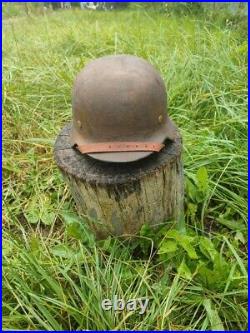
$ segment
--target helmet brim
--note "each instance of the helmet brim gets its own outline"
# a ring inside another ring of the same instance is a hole
[[[108,152],[92,153],[86,154],[89,156],[97,160],[106,162],[123,163],[133,162],[145,158],[154,153],[149,151],[141,152],[133,152]],[[168,118],[168,121],[156,132],[151,136],[147,136],[147,138],[142,137],[140,140],[142,142],[150,142],[163,143],[168,139],[172,141],[176,139],[178,135],[178,131],[174,123]],[[72,127],[71,135],[71,139],[72,145],[78,145],[90,143],[89,141],[85,141],[83,137]]]

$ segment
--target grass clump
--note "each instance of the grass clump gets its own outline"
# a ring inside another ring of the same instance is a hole
[[[5,21],[3,29],[3,252],[3,325],[4,329],[85,330],[123,329],[140,330],[247,330],[247,272],[246,267],[247,215],[247,34],[243,27],[240,31],[231,26],[192,17],[167,16],[162,13],[134,9],[125,11],[103,12],[72,10]],[[90,60],[103,55],[127,53],[143,57],[159,69],[167,85],[170,116],[181,130],[184,141],[183,156],[186,180],[185,213],[185,229],[168,231],[163,228],[153,232],[146,224],[138,236],[126,241],[119,239],[109,239],[101,242],[94,241],[90,233],[84,229],[72,211],[73,203],[53,160],[52,154],[54,139],[63,125],[71,119],[71,86],[76,73]],[[149,297],[149,308],[143,316],[135,312],[106,312],[101,309],[101,301],[106,298],[112,299],[113,294],[125,299]]]

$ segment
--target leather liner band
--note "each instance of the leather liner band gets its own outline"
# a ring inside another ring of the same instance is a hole
[[[75,145],[75,146],[80,152],[84,154],[93,153],[120,152],[144,152],[148,151],[155,152],[159,152],[165,145],[161,143],[147,142],[104,142],[100,143],[95,143],[79,145]]]

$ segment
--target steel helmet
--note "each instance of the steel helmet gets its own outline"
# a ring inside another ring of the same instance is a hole
[[[73,113],[73,121],[71,133],[71,143],[82,153],[99,160],[111,162],[131,162],[145,157],[155,152],[159,152],[164,146],[165,139],[174,140],[178,131],[166,113],[167,103],[166,88],[161,77],[151,64],[140,58],[129,55],[104,56],[90,62],[77,76],[74,84],[72,105]]]

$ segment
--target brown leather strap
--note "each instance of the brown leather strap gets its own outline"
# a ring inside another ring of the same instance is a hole
[[[76,148],[82,153],[93,153],[114,152],[142,152],[146,151],[159,152],[165,145],[161,143],[147,142],[104,142],[100,143],[95,143],[79,145],[76,145]]]

